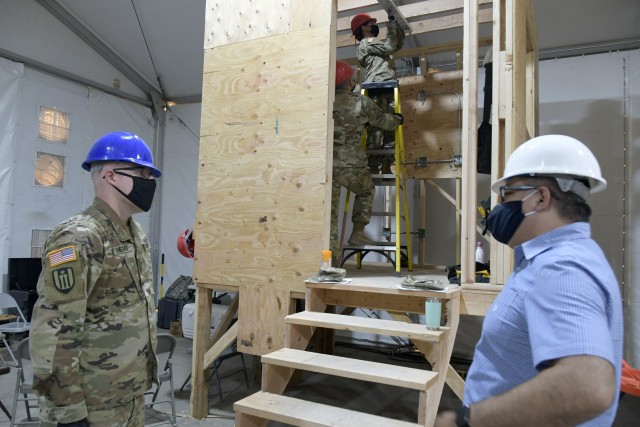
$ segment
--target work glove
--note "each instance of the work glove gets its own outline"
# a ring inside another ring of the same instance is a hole
[[[87,418],[85,418],[78,421],[73,422],[69,423],[58,423],[58,427],[89,427],[89,423]]]
[[[436,280],[424,277],[408,275],[401,283],[401,287],[411,289],[425,289],[441,291],[446,289],[441,280]]]
[[[317,276],[318,281],[340,282],[346,275],[346,270],[341,268],[331,267],[327,268],[321,268]]]
[[[400,122],[399,125],[402,125],[404,120],[403,115],[400,113],[393,113],[396,118],[398,118]]]
[[[394,16],[393,12],[389,11],[388,14],[388,21],[393,21],[395,20],[395,16]]]

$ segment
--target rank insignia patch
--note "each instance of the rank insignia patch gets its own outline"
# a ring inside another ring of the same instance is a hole
[[[60,249],[48,253],[47,256],[49,260],[51,268],[52,267],[69,262],[77,260],[77,255],[74,246],[67,246]]]
[[[52,277],[55,288],[59,291],[65,294],[69,293],[73,288],[75,284],[75,280],[73,270],[74,269],[66,267],[68,268],[59,268],[52,271]]]

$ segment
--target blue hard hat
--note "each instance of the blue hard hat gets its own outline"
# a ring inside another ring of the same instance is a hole
[[[146,143],[138,136],[132,133],[124,132],[113,132],[105,135],[96,140],[90,149],[85,160],[82,164],[83,169],[90,171],[91,163],[97,161],[120,162],[127,162],[136,164],[151,169],[153,176],[157,178],[161,176],[161,171],[154,166],[152,153]]]

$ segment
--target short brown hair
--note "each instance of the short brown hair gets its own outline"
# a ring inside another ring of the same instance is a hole
[[[534,176],[536,177],[525,176],[527,184],[545,186],[549,189],[553,197],[556,201],[558,213],[563,218],[572,222],[589,222],[592,211],[586,200],[581,197],[574,192],[561,190],[555,177],[543,176]]]

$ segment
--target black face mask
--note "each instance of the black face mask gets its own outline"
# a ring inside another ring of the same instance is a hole
[[[121,191],[118,187],[114,186],[114,188],[141,210],[147,212],[150,210],[155,192],[156,186],[156,179],[148,179],[128,174],[114,170],[114,173],[132,178],[133,182],[133,186],[131,191],[128,195]]]
[[[537,211],[533,211],[526,214],[522,213],[522,205],[525,200],[536,192],[532,192],[522,200],[511,201],[496,205],[491,211],[487,219],[487,227],[493,237],[498,241],[504,244],[508,244],[521,224],[525,217],[533,214]]]
[[[371,30],[370,30],[372,34],[376,37],[379,35],[379,30],[380,30],[378,25],[374,24],[371,25]]]

